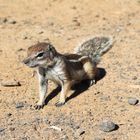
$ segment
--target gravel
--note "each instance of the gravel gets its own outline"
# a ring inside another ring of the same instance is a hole
[[[22,102],[18,102],[17,104],[16,102],[16,107],[17,109],[20,108],[24,107],[24,103]]]
[[[61,137],[61,140],[69,140],[68,136],[65,135]]]
[[[134,97],[129,97],[128,99],[128,103],[131,105],[135,105],[140,101]]]
[[[94,140],[106,140],[104,138],[96,137],[95,136]]]
[[[17,22],[13,19],[8,19],[8,23],[11,24],[16,24]]]
[[[8,117],[12,116],[12,114],[10,113],[8,113],[7,116]]]
[[[3,81],[1,82],[1,86],[8,87],[21,86],[20,82],[15,80],[10,80],[12,81]]]
[[[15,128],[14,127],[10,127],[9,130],[11,131],[15,131]]]
[[[0,128],[0,132],[3,132],[5,129],[4,128]]]
[[[5,129],[4,128],[0,128],[0,137],[4,135],[5,135]]]
[[[17,23],[16,20],[9,18],[3,17],[5,18],[0,18],[0,24],[6,24],[4,23],[12,24],[16,24]]]
[[[6,23],[7,22],[7,18],[0,18],[0,24]]]
[[[107,120],[103,121],[100,125],[100,130],[106,132],[110,132],[114,130],[115,130],[117,125],[111,121],[110,120]]]
[[[80,128],[76,130],[76,136],[80,136],[84,134],[85,134],[85,130],[84,130],[81,128]]]
[[[22,140],[28,140],[28,138],[27,137],[23,137],[23,138],[20,139]]]
[[[110,101],[110,96],[103,96],[99,99],[102,101]]]

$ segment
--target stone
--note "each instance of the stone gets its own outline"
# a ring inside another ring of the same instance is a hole
[[[103,121],[100,125],[100,130],[106,132],[110,132],[116,129],[116,124],[109,120],[107,120]]]
[[[65,135],[61,137],[61,140],[68,140],[69,139],[67,135]]]
[[[128,99],[128,103],[131,105],[135,105],[140,101],[134,97],[129,97]]]
[[[7,116],[8,117],[12,116],[12,114],[10,113],[8,113]]]
[[[5,129],[4,128],[0,128],[0,132],[3,132]]]
[[[16,21],[12,19],[8,19],[8,23],[11,24],[16,24],[17,22]]]
[[[24,107],[24,103],[23,102],[19,102],[17,103],[16,104],[16,108],[18,109]]]
[[[96,137],[95,136],[94,140],[106,140],[104,138]]]
[[[9,128],[10,131],[14,131],[16,129],[12,127]]]
[[[80,128],[76,130],[76,136],[80,136],[84,134],[85,132],[86,131]]]
[[[24,36],[23,39],[24,40],[28,39],[28,37],[26,36]]]
[[[1,84],[2,86],[7,87],[8,87],[21,86],[20,82],[15,80],[10,80],[12,81],[2,81]]]
[[[23,137],[23,138],[20,139],[22,140],[28,140],[28,138],[27,137]]]
[[[16,51],[18,52],[25,51],[25,49],[21,48],[20,48]]]
[[[6,23],[8,21],[7,18],[0,18],[0,24]]]

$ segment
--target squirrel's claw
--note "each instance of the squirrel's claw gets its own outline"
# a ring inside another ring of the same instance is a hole
[[[36,105],[33,107],[37,110],[43,109],[44,105]]]
[[[96,85],[96,81],[97,80],[94,79],[90,80],[90,86],[94,85],[95,83]]]

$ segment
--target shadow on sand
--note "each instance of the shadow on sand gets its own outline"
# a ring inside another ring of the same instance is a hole
[[[90,83],[89,85],[90,81],[89,80],[85,80],[77,84],[75,84],[72,88],[73,91],[74,89],[74,93],[68,97],[67,96],[66,102],[72,99],[73,98],[77,97],[79,95],[85,91],[88,90],[89,86],[90,88]],[[61,90],[61,87],[59,86],[51,92],[47,97],[45,101],[45,105],[47,105],[50,100],[54,98],[54,97],[58,95],[58,94]],[[99,72],[98,77],[97,75],[95,79],[96,81],[97,82],[104,78],[106,74],[106,73],[105,69],[101,68],[98,68]]]

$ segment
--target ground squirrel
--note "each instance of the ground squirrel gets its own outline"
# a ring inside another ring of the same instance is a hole
[[[43,42],[39,43],[36,44],[28,48],[27,54],[27,58],[23,60],[23,63],[32,68],[36,68],[37,70],[39,81],[39,93],[40,99],[36,106],[34,107],[37,109],[43,108],[45,101],[47,90],[48,84],[48,80],[51,80],[57,84],[61,86],[61,90],[60,97],[59,101],[56,104],[56,106],[60,106],[65,104],[66,95],[70,90],[73,84],[79,82],[83,80],[88,79],[90,80],[92,85],[95,81],[95,77],[97,72],[97,65],[100,61],[100,57],[109,50],[112,46],[113,42],[111,37],[95,37],[85,41],[79,46],[75,49],[74,53],[70,54],[62,54],[56,51],[55,47],[52,44]]]

